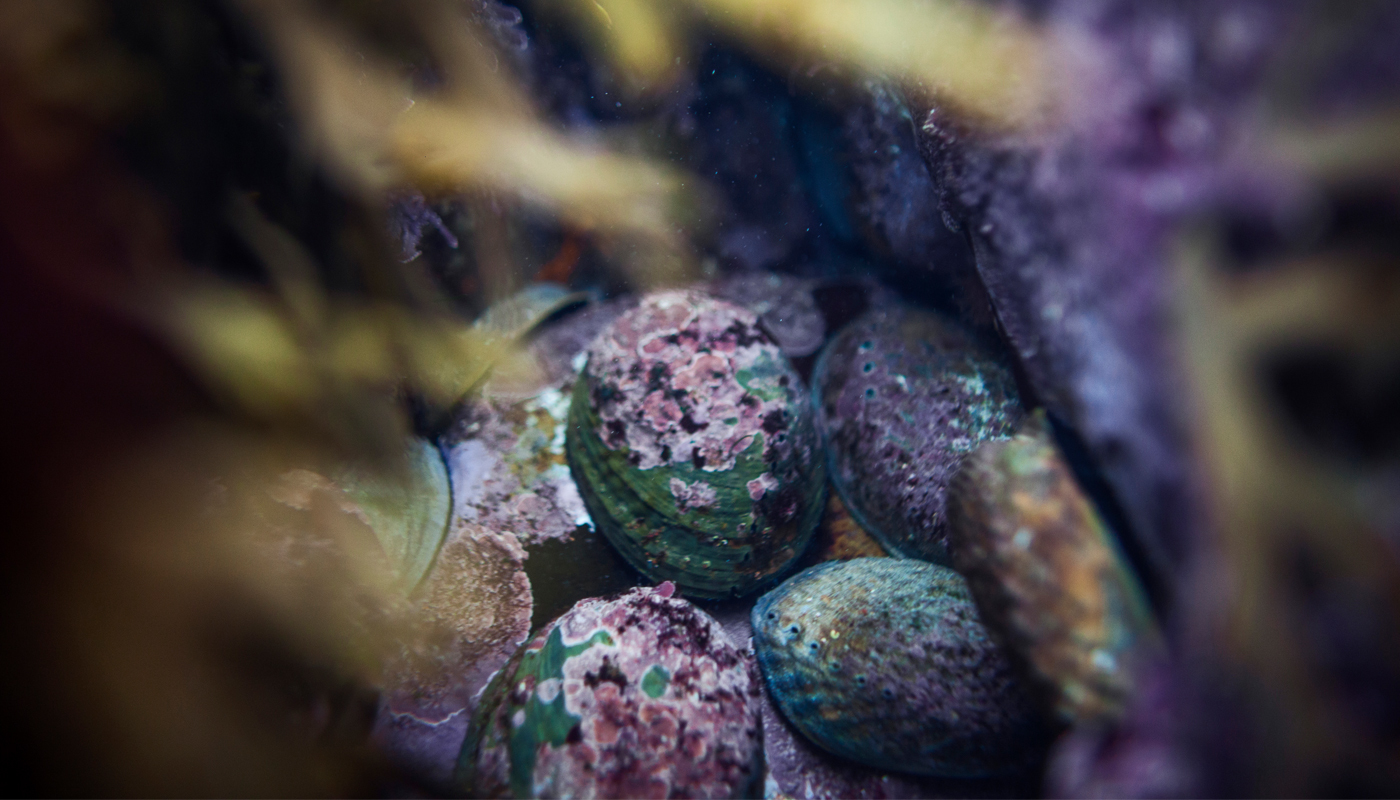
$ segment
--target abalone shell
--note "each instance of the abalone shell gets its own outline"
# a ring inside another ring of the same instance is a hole
[[[333,472],[333,480],[356,505],[355,513],[369,525],[400,578],[402,588],[407,592],[414,590],[429,572],[448,531],[452,501],[447,469],[437,445],[422,439],[414,438],[404,441],[401,459],[384,465],[353,463],[343,465]]]
[[[949,568],[911,559],[863,558],[826,562],[801,572],[758,600],[751,617],[755,652],[775,705],[804,736],[831,753],[880,769],[949,777],[973,777],[1012,772],[1035,759],[1045,742],[1045,726],[1032,696],[1018,679],[1014,666],[982,625],[964,580]]]
[[[540,630],[490,682],[474,715],[458,763],[460,786],[468,797],[745,797],[761,773],[761,741],[757,708],[750,700],[760,691],[752,660],[732,644],[718,622],[678,596],[667,582],[656,588],[640,588],[611,599],[586,599]]]
[[[1060,716],[1071,723],[1119,717],[1133,690],[1131,662],[1139,648],[1157,647],[1161,639],[1137,578],[1048,433],[1042,413],[1037,415],[1012,439],[984,444],[965,460],[949,492],[949,543],[954,565],[967,579],[983,619],[1025,662]]]
[[[952,321],[930,311],[896,306],[872,310],[846,327],[825,347],[812,375],[817,427],[823,436],[832,482],[857,523],[895,554],[947,564],[945,503],[947,487],[963,457],[983,441],[1009,437],[1022,416],[1014,379],[1009,367]]]
[[[654,580],[672,580],[688,595],[710,599],[743,595],[776,580],[806,547],[823,511],[824,467],[805,392],[787,359],[748,309],[691,290],[651,294],[601,332],[589,348],[586,366],[574,389],[566,445],[570,467],[589,513],[597,527],[634,567]]]

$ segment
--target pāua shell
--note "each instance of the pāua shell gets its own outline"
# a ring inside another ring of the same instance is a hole
[[[589,347],[587,364],[574,388],[566,446],[571,470],[594,524],[635,568],[654,580],[672,580],[688,595],[711,599],[750,593],[777,578],[806,547],[823,509],[824,469],[807,401],[797,374],[750,310],[691,291],[653,293],[602,331]]]
[[[955,567],[966,576],[983,618],[1025,662],[1061,717],[1070,722],[1117,718],[1133,689],[1130,660],[1137,648],[1155,646],[1160,639],[1143,592],[1133,572],[1050,437],[1039,414],[1013,439],[986,443],[964,461],[949,493],[950,549]]]
[[[419,438],[410,438],[403,443],[402,456],[397,462],[379,466],[360,463],[345,464],[333,472],[334,481],[357,506],[357,513],[372,529],[399,577],[405,592],[413,591],[429,572],[448,531],[452,504],[451,487],[443,456],[435,444]]]
[[[761,741],[756,707],[749,699],[759,691],[751,660],[733,645],[717,622],[674,593],[670,583],[654,588],[638,588],[615,598],[581,600],[570,611],[541,629],[489,684],[473,719],[459,759],[459,774],[467,797],[740,797],[750,789],[761,770]]]
[[[831,479],[854,519],[893,553],[947,564],[945,492],[962,458],[983,441],[1009,437],[1022,416],[1012,372],[954,323],[932,312],[896,306],[871,311],[844,328],[824,349],[812,375],[817,427],[823,437]]]
[[[844,562],[826,562],[801,572],[758,600],[752,613],[755,652],[775,705],[802,734],[827,751],[875,768],[927,775],[970,777],[1002,773],[1024,765],[1044,742],[1044,728],[1033,699],[1016,676],[1014,667],[981,624],[964,580],[949,568],[911,559],[862,558]]]

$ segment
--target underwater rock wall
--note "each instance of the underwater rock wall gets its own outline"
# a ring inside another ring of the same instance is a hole
[[[1363,722],[1352,754],[1334,753],[1268,729],[1307,707],[1355,720],[1341,699],[1363,683],[1375,694],[1365,718],[1394,706],[1390,692],[1368,677],[1394,668],[1382,635],[1345,656],[1323,657],[1284,692],[1267,699],[1246,689],[1289,644],[1246,644],[1243,631],[1216,628],[1239,571],[1254,570],[1280,583],[1268,613],[1288,618],[1287,631],[1307,630],[1323,595],[1233,550],[1246,531],[1223,528],[1220,474],[1209,469],[1210,442],[1200,441],[1203,397],[1183,351],[1181,247],[1186,233],[1206,220],[1223,240],[1224,270],[1265,272],[1303,251],[1315,255],[1344,238],[1352,252],[1378,252],[1374,235],[1337,234],[1336,228],[1374,226],[1351,218],[1347,192],[1374,193],[1376,176],[1325,177],[1345,184],[1341,190],[1268,149],[1277,126],[1310,125],[1389,107],[1395,92],[1377,88],[1378,75],[1396,76],[1396,14],[1379,4],[1356,8],[1348,27],[1315,4],[1296,2],[1155,3],[1066,1],[1017,3],[1070,52],[1094,54],[1079,65],[1078,103],[1060,128],[1033,137],[972,131],[934,101],[913,108],[914,127],[945,211],[964,229],[1002,334],[1017,354],[1036,398],[1078,435],[1125,517],[1125,544],[1167,619],[1174,655],[1144,670],[1130,719],[1111,734],[1076,733],[1062,742],[1046,788],[1054,794],[1135,796],[1272,791],[1322,791],[1382,784],[1393,769],[1362,754],[1386,736]],[[1316,458],[1329,446],[1306,443],[1307,412],[1285,412],[1298,429],[1269,432]],[[1394,615],[1379,599],[1373,607],[1350,606],[1348,626],[1382,629]],[[1352,444],[1337,461],[1355,481],[1369,448]],[[1334,397],[1353,391],[1318,374],[1308,395]],[[1257,340],[1251,358],[1298,344],[1274,329],[1275,341]],[[1375,438],[1387,428],[1352,413],[1335,430],[1367,425]],[[1288,526],[1268,520],[1261,527],[1280,549]],[[1339,39],[1331,47],[1316,44],[1328,19]],[[1330,775],[1326,759],[1353,764],[1346,778]],[[1240,651],[1222,657],[1215,637],[1223,637]],[[1353,595],[1340,575],[1334,593]],[[1322,645],[1314,637],[1299,645],[1303,652]],[[1274,465],[1253,463],[1249,469],[1266,474]],[[1380,47],[1381,30],[1391,31],[1391,45]],[[1308,555],[1309,575],[1323,559]],[[1264,373],[1268,364],[1235,365]]]
[[[966,135],[944,109],[925,105],[914,111],[919,145],[930,166],[945,210],[965,226],[979,273],[995,307],[999,325],[1020,358],[1042,402],[1078,430],[1119,497],[1153,569],[1162,571],[1181,566],[1189,554],[1193,508],[1180,373],[1170,348],[1170,238],[1180,222],[1220,196],[1232,176],[1228,161],[1241,104],[1248,104],[1284,17],[1279,5],[1254,2],[1191,4],[1058,2],[1038,5],[1038,15],[1055,37],[1085,37],[1105,60],[1087,73],[1096,82],[1062,129],[1037,140]]]

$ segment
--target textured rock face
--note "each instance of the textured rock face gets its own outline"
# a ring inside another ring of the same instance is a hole
[[[1148,587],[1186,622],[1175,628],[1206,627],[1221,613],[1207,593],[1184,577],[1213,546],[1204,519],[1199,482],[1206,480],[1190,449],[1190,420],[1173,328],[1173,250],[1184,221],[1233,205],[1249,207],[1262,219],[1277,219],[1289,193],[1274,175],[1251,174],[1240,160],[1260,98],[1264,68],[1286,41],[1284,31],[1305,29],[1303,3],[1248,0],[1208,3],[1055,0],[1013,4],[1033,11],[1054,43],[1097,58],[1072,89],[1085,100],[1056,131],[1037,136],[987,135],[958,126],[947,109],[922,105],[913,113],[919,142],[946,211],[968,231],[981,277],[1002,327],[1040,401],[1077,431],[1120,504],[1132,528],[1126,550],[1146,566]],[[1084,771],[1070,792],[1130,795],[1257,793],[1238,777],[1275,771],[1242,767],[1246,736],[1218,723],[1244,714],[1191,684],[1207,671],[1220,641],[1213,637],[1204,649],[1177,656],[1192,669],[1165,668],[1161,679],[1178,714],[1163,713],[1167,703],[1132,703],[1124,726],[1080,750]],[[1229,781],[1216,783],[1199,765],[1216,760]],[[1213,566],[1212,576],[1224,575],[1229,567]]]
[[[946,563],[946,490],[962,458],[982,441],[1009,436],[1021,414],[1012,374],[954,324],[930,312],[896,307],[874,310],[845,328],[824,350],[813,377],[817,425],[825,443],[832,480],[855,519],[888,549],[905,556]]]
[[[949,569],[910,559],[865,558],[844,562],[828,562],[804,571],[758,601],[752,615],[755,652],[776,706],[805,736],[832,753],[878,768],[918,774],[965,777],[1003,773],[1025,765],[1043,742],[1043,728],[1032,698],[1017,681],[1011,664],[982,626],[963,579]]]
[[[949,499],[949,543],[953,564],[967,579],[983,621],[1027,663],[1036,679],[1048,688],[1053,706],[1070,723],[1118,718],[1132,692],[1135,649],[1158,646],[1157,631],[1136,578],[1044,429],[1038,416],[1011,440],[985,443],[965,460],[951,488]]]
[[[582,598],[613,594],[638,585],[640,577],[595,530],[567,465],[565,435],[573,385],[583,364],[582,351],[597,333],[636,300],[625,298],[581,309],[547,324],[514,359],[520,366],[512,375],[494,374],[478,396],[463,404],[454,423],[440,438],[452,473],[454,512],[463,519],[491,530],[513,533],[528,556],[523,566],[533,591],[532,628],[538,627],[560,615]]]
[[[914,119],[900,89],[872,79],[842,110],[842,161],[850,166],[851,185],[848,202],[854,223],[868,249],[879,257],[875,267],[882,279],[908,297],[956,315],[982,335],[995,335],[991,308],[976,271],[964,229],[948,214],[916,141]]]
[[[1184,412],[1171,348],[1169,259],[1172,237],[1182,219],[1231,194],[1249,193],[1236,165],[1227,164],[1230,139],[1238,133],[1238,115],[1279,32],[1285,5],[1250,1],[1207,4],[1056,1],[1032,4],[1053,45],[1094,51],[1099,62],[1082,70],[1074,94],[1082,99],[1061,129],[1031,137],[974,133],[959,126],[945,109],[925,105],[913,110],[918,141],[940,193],[942,208],[969,232],[979,272],[1000,323],[1043,403],[1080,432],[1130,517],[1140,547],[1161,573],[1184,561],[1193,514]]]
[[[461,745],[476,694],[529,635],[532,603],[531,585],[522,567],[526,554],[513,534],[496,532],[457,518],[427,577],[413,600],[417,625],[404,632],[400,651],[386,664],[384,685],[373,737],[393,761],[435,791],[448,791],[455,757]]]
[[[589,349],[588,363],[573,392],[567,446],[571,469],[593,521],[634,567],[653,578],[673,580],[686,591],[702,598],[749,593],[781,572],[804,548],[822,512],[823,467],[799,378],[749,310],[694,292],[663,292],[649,297],[602,332]]]
[[[565,797],[740,797],[749,790],[761,771],[759,720],[750,699],[759,689],[751,660],[732,644],[717,622],[674,594],[674,586],[666,583],[655,589],[637,589],[614,599],[587,599],[537,633],[492,681],[473,720],[458,766],[468,796]]]

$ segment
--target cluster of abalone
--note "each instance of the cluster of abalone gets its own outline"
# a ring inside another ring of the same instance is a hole
[[[692,290],[652,293],[599,334],[587,351],[587,362],[575,386],[569,414],[567,453],[574,480],[596,527],[636,569],[652,579],[673,581],[690,597],[717,598],[747,594],[776,579],[798,557],[810,539],[823,509],[824,472],[820,449],[799,377],[752,311]]]
[[[815,367],[813,395],[832,480],[855,519],[900,558],[863,558],[812,566],[761,598],[753,611],[754,648],[772,699],[792,726],[823,750],[871,767],[924,775],[971,777],[1013,773],[1037,760],[1057,724],[1108,719],[1123,710],[1135,651],[1154,639],[1151,617],[1135,577],[1046,432],[1042,414],[1024,422],[1011,370],[954,323],[931,312],[895,307],[875,310],[849,325],[828,344]]]
[[[808,392],[779,344],[752,309],[693,290],[655,292],[605,325],[584,352],[567,404],[567,469],[597,533],[657,588],[580,602],[523,646],[484,692],[459,759],[459,787],[483,796],[734,795],[750,790],[759,773],[760,742],[749,694],[762,691],[750,666],[760,667],[772,703],[802,736],[829,753],[878,770],[956,778],[1013,774],[1038,761],[1056,724],[1048,710],[1070,723],[1117,714],[1127,693],[1132,650],[1153,636],[1150,616],[1130,571],[1036,418],[1025,424],[1010,367],[953,322],[934,313],[898,306],[877,308],[844,328],[822,351]],[[775,585],[802,556],[824,511],[827,473],[856,521],[897,557],[820,562],[771,590],[751,610],[754,660],[734,648],[713,620],[681,598],[737,598]]]

